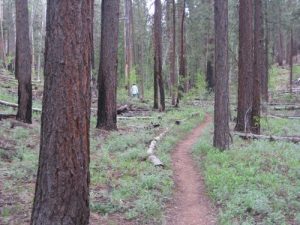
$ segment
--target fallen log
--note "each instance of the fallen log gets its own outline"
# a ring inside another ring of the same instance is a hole
[[[267,117],[278,119],[300,119],[300,117],[298,116],[292,116],[278,115],[268,115]]]
[[[295,110],[300,109],[300,106],[290,105],[289,106],[287,105],[285,106],[278,106],[274,107],[274,109],[279,111],[280,110]]]
[[[16,109],[18,108],[18,104],[13,103],[1,100],[0,101],[0,105],[5,105],[3,106],[11,107]],[[42,111],[41,109],[37,108],[32,108],[33,113],[34,112],[41,113]]]
[[[14,114],[0,114],[0,120],[4,119],[8,119],[12,118],[15,119],[16,117],[16,115]]]
[[[283,141],[296,143],[296,144],[300,142],[300,137],[292,136],[284,136],[286,137],[267,135],[258,135],[250,133],[234,132],[234,134],[242,138],[247,139],[267,140],[272,141]]]
[[[159,141],[166,135],[169,130],[168,128],[158,136],[154,138],[151,142],[147,151],[148,159],[150,161],[155,165],[153,166],[161,166],[163,167],[164,165],[159,158],[155,156],[154,151],[156,147],[158,141]]]
[[[117,113],[118,115],[123,113],[129,111],[129,109],[128,105],[122,105],[124,106],[119,106],[121,107],[117,108]]]

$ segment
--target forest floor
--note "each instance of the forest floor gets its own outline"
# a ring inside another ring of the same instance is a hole
[[[174,170],[175,188],[174,200],[170,204],[168,208],[169,211],[167,216],[168,220],[167,225],[215,225],[217,221],[216,210],[210,200],[207,193],[204,180],[202,175],[199,171],[192,157],[192,148],[201,137],[204,130],[212,120],[211,116],[206,115],[205,121],[189,133],[176,147],[172,153],[173,169]]]
[[[281,225],[300,225],[300,157],[299,144],[261,140],[245,140],[233,135],[233,142],[229,151],[221,152],[212,147],[212,122],[209,118],[203,123],[206,112],[211,115],[213,108],[212,96],[200,93],[201,88],[183,99],[180,109],[170,106],[170,99],[167,99],[167,110],[164,114],[151,110],[152,101],[142,103],[136,99],[130,99],[124,91],[120,90],[118,94],[118,105],[127,104],[134,109],[118,117],[118,131],[108,132],[96,129],[96,117],[94,111],[91,118],[90,141],[91,153],[90,172],[91,176],[90,193],[91,225],[140,225],[144,224],[155,225],[193,225],[193,220],[198,221],[205,218],[204,224],[237,225],[264,225],[268,224]],[[40,113],[33,113],[33,125],[25,125],[13,119],[0,119],[0,225],[25,225],[29,224],[37,170],[40,134]],[[288,72],[286,68],[272,67],[270,74],[270,102],[265,106],[268,110],[262,116],[261,122],[262,134],[281,136],[300,136],[299,116],[300,110],[276,110],[276,107],[299,106],[300,100],[299,84],[294,84],[295,92],[288,94]],[[17,103],[17,83],[12,74],[4,74],[0,70],[0,100]],[[164,164],[164,167],[155,167],[147,159],[147,150],[153,138],[165,131],[169,131],[158,144],[154,152]],[[33,104],[35,108],[41,108],[43,87],[41,83],[33,82]],[[0,104],[0,114],[16,114],[16,110]],[[300,66],[295,66],[295,79],[300,77]],[[93,108],[97,108],[95,95],[93,101]],[[231,112],[235,112],[236,105],[232,104]],[[233,103],[236,99],[234,95],[230,97]],[[151,99],[150,91],[147,99]],[[234,127],[233,120],[230,128]]]

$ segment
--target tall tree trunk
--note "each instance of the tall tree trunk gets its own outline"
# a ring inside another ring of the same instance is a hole
[[[9,1],[6,8],[7,12],[8,22],[8,29],[7,34],[8,32],[7,43],[7,58],[9,58],[7,65],[8,70],[12,72],[14,72],[15,68],[15,58],[16,42],[15,38],[16,38],[15,22],[14,13],[14,3],[13,1]]]
[[[214,10],[215,12],[214,17],[215,15],[215,72],[216,76],[215,97],[214,125],[214,146],[222,150],[229,149],[229,139],[230,135],[229,130],[229,85],[228,62],[228,0],[215,0]]]
[[[117,129],[117,116],[116,101],[117,81],[118,47],[119,21],[119,9],[120,1],[118,0],[110,1],[112,0],[102,0],[101,23],[101,45],[100,62],[98,78],[98,89],[99,87],[98,102],[97,127],[108,130],[113,130]]]
[[[34,23],[35,11],[35,7],[32,7],[31,13],[30,30],[31,45],[32,49],[32,75],[34,76],[36,75],[35,66],[35,50],[34,33]]]
[[[0,39],[1,37],[0,43],[0,47],[1,61],[3,62],[1,62],[4,68],[6,68],[6,56],[5,45],[4,30],[3,26],[4,14],[4,7],[3,0],[0,0],[0,28],[1,34]]]
[[[180,29],[179,30],[179,75],[181,78],[180,86],[181,92],[187,92],[189,87],[189,81],[187,78],[186,58],[186,45],[185,40],[186,42],[185,33],[185,19],[186,15],[185,14],[185,10],[186,0],[181,0],[179,1],[178,2],[178,20]]]
[[[169,63],[170,83],[171,95],[172,101],[172,105],[175,106],[176,104],[177,89],[176,66],[176,13],[175,0],[167,0],[167,18],[168,34],[169,46],[170,44],[169,51]]]
[[[282,6],[280,3],[278,6],[279,13],[278,18],[278,35],[277,52],[277,62],[279,66],[283,66],[284,53],[283,48],[283,41],[282,24]]]
[[[162,24],[161,26],[162,20],[162,9],[161,0],[155,0],[155,4],[154,23],[154,83],[157,83],[158,87],[159,94],[160,100],[160,111],[165,111],[165,102],[164,87],[164,83],[162,73]]]
[[[289,76],[290,84],[290,93],[292,93],[293,76],[293,41],[294,43],[293,38],[293,28],[291,28],[290,33],[290,56],[289,60],[290,72],[290,78]]]
[[[31,225],[51,225],[55,224],[84,225],[89,224],[89,185],[90,181],[89,168],[89,144],[90,110],[91,103],[90,90],[91,48],[91,0],[80,0],[71,2],[59,0],[48,0],[47,9],[47,29],[45,51],[45,76],[42,119],[39,164],[33,210],[31,220]]]
[[[16,0],[15,4],[16,6],[16,67],[16,77],[18,81],[18,106],[17,119],[26,123],[32,123],[32,95],[31,72],[31,59],[32,61],[31,52],[29,29],[28,0]]]
[[[254,77],[253,82],[253,101],[252,105],[251,124],[251,131],[256,134],[260,134],[260,121],[261,99],[261,92],[262,78],[265,77],[265,57],[264,34],[264,28],[263,9],[262,0],[254,0],[254,57],[254,66],[253,73]]]
[[[125,13],[124,14],[125,17],[124,22],[124,37],[125,57],[125,73],[126,87],[128,91],[128,95],[130,95],[131,79],[131,75],[133,68],[134,51],[133,46],[133,17],[132,12],[133,14],[132,7],[132,0],[124,0],[125,3],[124,6]]]
[[[238,104],[237,121],[236,125],[235,130],[240,131],[249,131],[251,124],[252,99],[253,77],[253,9],[252,0],[244,0],[240,1],[239,12],[239,59],[238,66],[239,70],[238,75]]]
[[[266,33],[265,31],[265,46],[264,61],[265,65],[264,66],[264,73],[261,75],[263,75],[261,79],[262,84],[261,85],[261,89],[262,101],[266,103],[267,101],[268,103],[268,81],[269,63],[269,44],[270,36],[268,20],[268,1],[265,1],[265,16],[264,20]]]

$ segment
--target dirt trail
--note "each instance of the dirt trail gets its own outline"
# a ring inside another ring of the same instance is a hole
[[[191,150],[193,146],[201,136],[205,128],[212,120],[211,116],[206,116],[205,121],[191,132],[186,138],[177,145],[172,157],[174,174],[176,185],[174,200],[170,206],[167,218],[167,225],[215,225],[217,220],[215,213],[216,211],[209,199],[206,192],[203,178],[192,158]]]

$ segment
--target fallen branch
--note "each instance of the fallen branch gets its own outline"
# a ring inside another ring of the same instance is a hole
[[[192,115],[187,118],[181,121],[177,120],[175,122],[172,126],[168,128],[152,140],[147,151],[148,159],[149,161],[153,163],[154,166],[160,166],[164,167],[164,165],[161,161],[154,153],[158,141],[160,141],[175,125],[179,125],[182,122],[187,120],[193,117],[201,115],[198,113],[193,113]]]
[[[117,119],[122,120],[128,120],[132,119],[143,120],[153,119],[155,117],[149,117],[151,116],[147,117],[148,116],[141,117],[143,116],[137,117],[132,116],[130,117],[126,117],[118,116]]]
[[[300,119],[300,117],[298,116],[292,116],[278,115],[268,115],[267,117],[278,119]]]
[[[276,110],[295,110],[300,109],[300,106],[291,105],[289,106],[285,105],[287,106],[278,106],[273,108]]]
[[[2,100],[0,100],[0,105],[2,105],[10,107],[17,109],[18,108],[18,104],[13,103],[4,101]],[[34,112],[40,113],[43,111],[41,109],[37,108],[32,108],[33,113]]]
[[[169,130],[168,128],[158,136],[154,138],[151,142],[147,151],[148,156],[148,160],[152,162],[154,165],[155,166],[161,166],[163,167],[164,165],[159,158],[155,156],[154,151],[156,147],[158,141],[159,141],[166,135]]]
[[[258,135],[250,133],[248,133],[234,132],[234,134],[242,138],[247,139],[267,140],[272,141],[284,141],[288,142],[299,143],[300,141],[300,137],[290,137],[286,136],[286,137],[275,136],[269,135],[271,136],[265,135]]]

